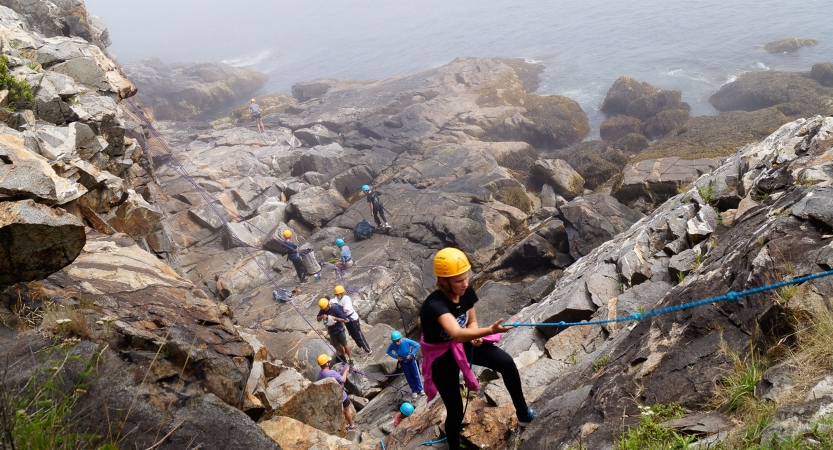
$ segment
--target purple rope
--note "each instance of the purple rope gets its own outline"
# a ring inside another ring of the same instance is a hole
[[[158,134],[155,129],[130,99],[126,99],[128,103],[160,143],[169,157],[175,162],[175,166],[171,164],[164,155],[165,163],[172,167],[173,170],[188,181],[192,185],[208,204],[224,225],[228,225],[228,221],[215,209],[214,201],[219,202],[197,184],[195,180],[190,176],[185,168]],[[244,244],[242,240],[238,237],[230,227],[225,226],[234,240],[242,244],[244,249],[252,260],[256,263],[263,273],[276,289],[288,292],[288,291],[280,287],[275,280],[250,250],[250,246]],[[329,349],[335,353],[338,360],[343,363],[345,362],[338,354],[336,350],[306,318],[293,302],[287,302],[324,343]],[[145,149],[157,154],[155,150],[148,146],[144,140],[137,137],[127,126],[126,129]],[[380,382],[357,370],[350,368],[358,373],[375,381]],[[383,383],[397,390],[404,392],[403,390],[389,384]],[[177,171],[175,167],[179,167],[181,172]],[[285,246],[285,242],[277,241]],[[228,211],[231,215],[237,215],[229,211]],[[268,236],[273,237],[268,233],[264,233]],[[286,246],[291,250],[291,247]]]

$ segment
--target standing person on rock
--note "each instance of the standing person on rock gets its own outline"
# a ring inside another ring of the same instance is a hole
[[[366,195],[370,210],[376,224],[377,224],[377,228],[381,228],[383,222],[385,228],[391,228],[387,221],[384,212],[384,207],[381,201],[379,194],[368,185],[362,186],[362,190]]]
[[[287,259],[292,262],[292,263],[295,268],[300,284],[304,284],[307,283],[306,277],[307,275],[306,267],[303,260],[297,245],[291,241],[292,231],[287,229],[282,232],[284,239],[284,244],[288,249]]]
[[[360,317],[354,308],[351,298],[345,294],[345,289],[342,285],[338,285],[333,288],[335,297],[331,302],[339,306],[342,310],[348,319],[345,325],[349,334],[356,344],[369,355],[372,351],[366,339],[361,330]]]
[[[262,121],[262,115],[259,107],[257,104],[255,99],[251,99],[250,103],[249,108],[252,114],[252,118],[256,121],[258,132],[263,133],[265,132],[265,128]]]
[[[347,364],[354,365],[351,349],[347,341],[344,324],[349,321],[339,306],[331,302],[328,298],[324,297],[319,300],[318,305],[320,309],[316,319],[318,321],[327,320],[326,324],[328,328],[328,332],[330,339],[340,358],[346,358]]]
[[[420,344],[412,340],[403,337],[399,331],[394,330],[391,334],[391,342],[385,352],[390,356],[398,360],[402,368],[412,392],[412,396],[415,400],[419,395],[424,394],[423,387],[420,377],[419,370],[416,360],[416,354],[420,348]]]
[[[319,374],[319,380],[327,378],[334,378],[342,387],[342,393],[341,400],[343,408],[343,412],[347,423],[346,430],[352,430],[359,427],[353,422],[352,413],[350,409],[350,403],[344,386],[349,368],[349,366],[345,365],[341,373],[331,369],[330,366],[331,357],[325,354],[320,354],[317,360],[321,370]]]
[[[471,363],[489,368],[500,373],[514,405],[520,426],[526,426],[537,416],[537,412],[527,406],[524,396],[518,370],[511,356],[495,345],[501,339],[499,334],[514,328],[502,325],[504,319],[499,319],[487,328],[479,328],[474,307],[479,298],[469,283],[471,265],[463,252],[454,248],[444,248],[434,256],[434,272],[437,277],[436,290],[429,295],[421,306],[420,319],[423,332],[421,339],[423,355],[423,371],[427,397],[429,402],[439,393],[447,410],[445,425],[447,440],[450,449],[458,449],[461,424],[464,418],[463,404],[459,387],[459,375],[462,370],[465,385],[472,390],[477,390],[480,386],[470,367]]]

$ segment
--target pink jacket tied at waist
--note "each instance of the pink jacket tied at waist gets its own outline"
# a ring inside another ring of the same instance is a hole
[[[423,354],[422,369],[424,381],[424,389],[428,402],[434,399],[438,392],[432,377],[432,365],[435,360],[451,349],[455,360],[462,371],[466,387],[471,390],[479,390],[479,384],[477,379],[471,369],[462,343],[451,340],[440,343],[428,343],[424,341],[424,336],[420,336],[420,341],[421,349]],[[495,343],[501,341],[501,334],[492,334],[482,338],[484,342]]]

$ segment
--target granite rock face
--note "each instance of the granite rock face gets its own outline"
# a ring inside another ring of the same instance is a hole
[[[41,279],[73,262],[79,254],[85,243],[84,225],[77,218],[58,209],[54,209],[38,204],[31,200],[15,202],[0,202],[0,271],[0,285],[7,285]]]
[[[624,171],[621,183],[617,184],[611,194],[616,199],[625,204],[645,212],[650,211],[678,193],[680,189],[695,181],[702,175],[711,172],[721,164],[721,159],[712,159],[684,160],[677,157],[644,160],[627,166]]]
[[[833,120],[819,116],[788,123],[763,141],[742,148],[714,170],[699,177],[688,191],[675,195],[644,219],[569,266],[549,296],[517,313],[524,322],[576,321],[627,315],[772,283],[772,273],[784,264],[784,251],[799,270],[794,276],[827,270],[825,234],[827,227],[828,181],[821,181],[809,187],[795,182],[802,173],[821,173],[833,149],[830,142]],[[507,351],[520,352],[542,346],[543,339],[559,339],[557,346],[546,345],[552,355],[576,354],[584,356],[551,382],[533,405],[547,420],[534,423],[523,432],[521,448],[556,448],[578,442],[596,449],[612,445],[612,437],[621,432],[618,425],[601,417],[639,416],[630,396],[636,394],[641,405],[678,401],[695,412],[714,395],[712,380],[723,378],[732,371],[732,361],[720,351],[721,341],[745,355],[749,350],[749,334],[761,333],[760,340],[781,332],[774,325],[781,307],[771,296],[762,296],[656,316],[623,329],[602,324],[602,330],[610,336],[600,345],[587,345],[589,337],[573,336],[544,327],[509,333],[501,344]],[[735,211],[713,200],[737,189],[744,200],[767,191],[767,200],[750,206],[729,225],[715,226],[714,214]],[[832,294],[830,281],[818,280],[801,285],[812,294],[798,308],[812,315],[812,302]],[[604,356],[608,363],[597,373],[592,364]],[[779,403],[784,419],[796,415]],[[720,332],[705,326],[719,324]]]
[[[227,448],[278,448],[237,406],[246,386],[254,349],[238,335],[227,308],[219,306],[151,254],[141,249],[125,234],[108,236],[90,232],[83,250],[73,263],[44,280],[5,288],[2,298],[18,295],[28,303],[34,296],[65,306],[46,316],[37,330],[24,332],[19,338],[0,347],[0,353],[34,371],[44,362],[37,357],[37,349],[55,352],[54,340],[41,337],[46,333],[60,340],[74,338],[82,340],[67,347],[67,351],[88,362],[102,357],[97,378],[88,386],[78,405],[87,412],[81,420],[81,429],[107,435],[105,415],[133,410],[125,419],[124,426],[141,430],[125,437],[127,445],[146,446],[156,441],[156,433],[140,425],[149,422],[164,423],[163,430],[172,434],[160,448],[180,448],[190,440],[218,443]],[[4,389],[27,382],[29,371],[22,369],[4,380]],[[64,379],[78,381],[83,365],[65,367]],[[182,404],[176,408],[176,422],[166,423],[162,418],[171,413],[166,406],[175,401]],[[58,325],[63,318],[69,318],[69,324]],[[136,401],[136,388],[143,393]]]

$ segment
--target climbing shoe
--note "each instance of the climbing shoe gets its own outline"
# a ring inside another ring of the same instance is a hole
[[[530,424],[538,415],[536,411],[531,408],[527,408],[526,414],[520,415],[518,417],[518,422],[519,426],[524,427]]]

